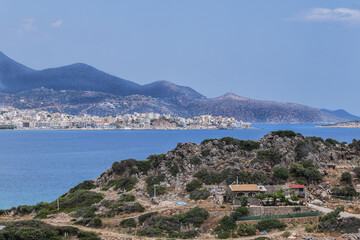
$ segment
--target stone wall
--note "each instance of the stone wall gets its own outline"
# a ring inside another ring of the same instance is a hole
[[[306,206],[253,206],[248,208],[249,210],[249,216],[254,216],[273,215],[283,215],[290,214],[299,213],[312,212],[311,208],[310,208]]]

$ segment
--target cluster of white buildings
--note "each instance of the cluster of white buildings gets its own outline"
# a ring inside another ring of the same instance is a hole
[[[21,110],[10,107],[0,108],[0,126],[5,127],[11,127],[15,129],[221,129],[244,128],[251,128],[251,124],[240,121],[240,122],[233,118],[207,115],[198,116],[193,118],[173,117],[170,114],[162,115],[158,113],[137,113],[105,117],[85,115],[81,116],[76,116],[63,113],[51,113],[46,111],[30,110]]]

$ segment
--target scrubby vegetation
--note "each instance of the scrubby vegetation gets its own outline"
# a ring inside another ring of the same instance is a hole
[[[237,221],[238,218],[241,217],[247,216],[249,214],[249,210],[245,206],[241,206],[237,208],[236,209],[236,210],[230,214],[230,218],[234,221]]]
[[[239,224],[237,228],[237,232],[239,236],[251,236],[256,235],[256,230],[257,230],[255,226],[252,224],[242,223],[240,224]]]
[[[143,224],[144,222],[153,216],[158,214],[158,212],[154,211],[156,212],[152,212],[146,213],[144,214],[139,216],[138,218],[139,224]]]
[[[80,225],[82,225],[87,227],[98,228],[102,227],[102,220],[99,218],[84,218],[80,220],[75,222],[75,224]]]
[[[267,163],[273,166],[274,165],[279,164],[281,161],[282,156],[281,155],[279,150],[274,148],[270,148],[272,149],[263,150],[259,150],[257,153],[257,156],[254,162]]]
[[[58,226],[56,227],[39,221],[33,220],[26,220],[28,221],[8,222],[4,222],[0,224],[6,226],[0,233],[0,239],[9,240],[57,240],[68,239],[76,237],[81,240],[100,240],[100,238],[93,233],[80,231],[78,228],[67,226],[62,227]]]
[[[286,137],[291,138],[301,134],[293,132],[295,131],[287,130],[280,130],[278,131],[273,131],[271,132],[273,136],[274,135],[278,136],[282,138]]]
[[[94,181],[90,180],[86,180],[88,181],[85,181],[70,189],[70,193],[73,193],[77,191],[78,190],[86,190],[95,189],[96,187],[94,183]]]
[[[352,177],[351,173],[347,172],[343,172],[341,176],[341,181],[347,183],[347,184],[351,184],[352,182]]]
[[[332,195],[336,196],[347,197],[353,197],[358,196],[358,194],[355,189],[354,187],[346,186],[341,188],[337,187],[332,188]]]
[[[183,214],[178,214],[171,217],[159,216],[152,216],[146,220],[142,229],[138,230],[137,234],[141,236],[156,237],[182,238],[193,238],[198,235],[198,231],[191,230],[186,232],[182,232],[181,229],[184,227],[200,227],[203,223],[209,216],[209,213],[205,209],[196,207]]]
[[[165,180],[165,175],[157,175],[155,176],[151,176],[147,177],[145,181],[146,181],[147,185],[147,192],[150,196],[154,196],[154,187],[156,191],[156,195],[163,195],[165,192],[166,188],[162,186],[158,186],[159,184]]]
[[[273,177],[276,182],[283,183],[289,178],[289,174],[290,175],[288,170],[284,167],[277,167],[279,168],[275,168],[273,173]]]
[[[125,219],[120,222],[120,226],[123,228],[134,228],[138,225],[137,224],[134,218],[128,218],[130,219]]]
[[[322,176],[315,166],[313,165],[312,161],[301,161],[301,163],[295,163],[291,166],[290,171],[293,176],[297,178],[297,182],[302,185],[306,180],[308,183],[315,182],[319,182],[322,180]]]
[[[201,170],[194,174],[193,176],[197,178],[203,182],[207,185],[219,184],[220,183],[223,181],[222,174],[218,172],[206,170],[207,169],[201,169]]]
[[[225,143],[225,145],[231,145],[238,146],[236,147],[240,150],[250,151],[261,148],[260,147],[260,143],[256,141],[248,140],[241,140],[230,137],[223,137],[225,138],[217,139],[206,139],[200,143],[203,145],[209,142],[215,141],[216,140],[222,143]],[[204,156],[203,153],[202,155]]]
[[[108,182],[106,186],[101,189],[105,191],[113,187],[114,190],[118,190],[119,189],[127,191],[131,191],[138,182],[139,181],[135,178],[127,177],[128,178],[123,178],[119,180],[112,180]]]
[[[269,232],[275,229],[282,230],[284,230],[287,226],[285,223],[277,219],[266,219],[262,220],[256,224],[257,229],[258,229],[261,231],[265,231]]]
[[[189,184],[186,185],[186,190],[189,192],[191,192],[200,188],[201,188],[201,187],[203,183],[202,181],[198,179],[196,179],[192,180]]]
[[[202,189],[204,190],[195,190],[190,193],[190,199],[193,200],[205,200],[210,196],[210,192],[208,190]]]

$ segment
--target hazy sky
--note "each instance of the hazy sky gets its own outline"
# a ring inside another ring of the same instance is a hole
[[[116,0],[63,0],[59,1],[39,0],[0,0],[0,50],[12,58],[32,68],[41,69],[71,64],[77,62],[84,62],[111,74],[142,84],[158,80],[168,80],[177,84],[190,86],[208,97],[215,97],[230,91],[241,96],[258,99],[294,102],[321,108],[335,109],[342,108],[360,116],[359,96],[360,79],[360,1],[342,0],[300,0],[294,1],[220,0],[130,0],[126,1]]]

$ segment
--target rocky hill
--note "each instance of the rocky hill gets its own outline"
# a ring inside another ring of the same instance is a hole
[[[126,239],[135,234],[140,240],[145,237],[198,238],[205,239],[214,238],[214,233],[219,238],[229,238],[230,230],[236,228],[235,220],[237,216],[243,216],[249,213],[245,206],[234,209],[229,190],[228,185],[237,182],[264,185],[269,189],[284,188],[292,184],[305,184],[307,193],[307,201],[320,200],[330,203],[332,198],[353,197],[358,195],[357,188],[349,187],[348,183],[359,184],[360,168],[360,141],[355,140],[350,144],[340,143],[335,140],[315,137],[306,137],[291,131],[277,131],[267,134],[258,141],[240,140],[228,137],[220,139],[207,139],[198,145],[194,143],[179,143],[176,148],[164,154],[149,156],[146,160],[138,161],[131,159],[116,162],[94,181],[85,181],[71,189],[52,203],[40,203],[34,206],[21,206],[8,210],[0,211],[0,218],[21,220],[33,217],[54,225],[75,225],[82,230],[96,229],[102,239]],[[237,231],[240,236],[249,236],[247,231],[243,232],[243,227],[255,229],[250,235],[256,235],[256,229],[253,225],[240,225]],[[325,229],[337,229],[337,225],[329,225],[325,216],[319,226]],[[349,218],[344,220],[348,226],[360,226],[360,220]],[[347,211],[357,209],[357,203],[345,202]],[[42,225],[33,222],[21,222],[16,225],[32,227]],[[302,210],[301,201],[287,204],[295,204],[290,210],[295,211]],[[255,226],[261,229],[268,229],[268,221],[264,221]],[[288,225],[277,221],[277,225],[272,227],[284,230]],[[61,231],[71,231],[73,235],[79,234],[79,230],[66,228]],[[4,223],[7,227],[5,232],[10,232],[14,224]],[[308,219],[308,228],[314,229],[313,219]],[[357,227],[345,227],[350,232],[357,231]],[[184,202],[188,205],[179,207],[178,202]],[[338,205],[343,200],[334,200]],[[281,191],[271,197],[276,198]],[[44,226],[48,229],[55,229],[50,226]],[[298,221],[294,226],[299,229]],[[217,190],[214,194],[211,189]],[[303,205],[304,210],[309,208]],[[234,224],[233,228],[227,229]]]
[[[182,86],[166,81],[158,81],[148,84],[142,85],[108,74],[88,65],[81,63],[55,68],[40,70],[34,70],[16,62],[0,52],[0,106],[11,106],[22,109],[29,108],[68,113],[76,115],[81,114],[89,114],[103,116],[139,112],[157,112],[163,114],[171,114],[186,117],[193,117],[202,114],[218,115],[229,117],[234,117],[239,120],[255,123],[332,123],[352,120],[356,117],[343,111],[330,112],[298,104],[269,101],[262,101],[240,97],[234,94],[226,94],[220,97],[208,99],[204,96],[190,87]]]

